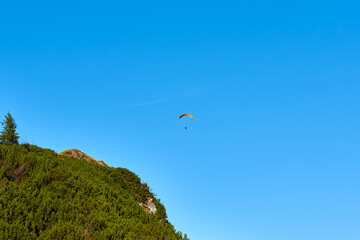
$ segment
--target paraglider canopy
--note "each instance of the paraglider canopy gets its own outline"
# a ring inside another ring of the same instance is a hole
[[[179,116],[179,120],[180,119],[185,116],[187,115],[191,117],[192,120],[193,118],[194,117],[190,114],[183,114]]]

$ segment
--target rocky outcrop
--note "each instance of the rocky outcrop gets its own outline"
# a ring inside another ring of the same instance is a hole
[[[144,203],[139,203],[140,207],[141,205],[145,211],[149,213],[155,213],[157,211],[156,206],[153,202],[153,199],[152,198],[148,198],[146,202]]]
[[[63,151],[57,154],[60,155],[66,156],[68,157],[72,157],[80,159],[83,159],[89,162],[91,162],[104,166],[109,166],[103,161],[99,161],[94,158],[89,156],[82,151],[81,151],[77,149],[70,149]]]

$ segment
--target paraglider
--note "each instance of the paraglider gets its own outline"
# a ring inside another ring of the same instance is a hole
[[[183,118],[185,116],[189,116],[192,120],[193,118],[194,117],[190,114],[183,114],[179,116],[179,119]],[[185,129],[187,129],[187,126],[185,126]]]

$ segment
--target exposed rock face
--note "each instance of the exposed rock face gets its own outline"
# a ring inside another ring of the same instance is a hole
[[[139,205],[143,207],[143,209],[149,213],[155,213],[157,211],[156,206],[153,202],[153,199],[152,198],[148,198],[146,202],[144,203],[139,203]]]
[[[57,154],[60,155],[66,156],[68,157],[72,157],[80,159],[83,159],[89,162],[91,162],[104,166],[109,166],[103,161],[99,161],[89,156],[82,151],[81,151],[77,149],[70,149],[63,151]]]

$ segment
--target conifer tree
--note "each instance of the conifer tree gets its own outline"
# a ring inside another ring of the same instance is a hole
[[[18,144],[19,133],[16,133],[16,128],[17,126],[14,119],[8,111],[8,113],[5,117],[5,120],[2,122],[1,123],[4,127],[3,131],[1,131],[0,138],[0,143],[11,144]]]

